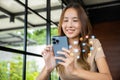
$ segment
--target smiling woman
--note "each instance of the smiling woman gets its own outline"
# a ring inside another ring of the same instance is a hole
[[[76,37],[76,35],[80,34],[81,30],[81,23],[79,17],[76,15],[78,15],[74,8],[69,8],[71,9],[66,10],[66,14],[65,12],[62,25],[63,32],[67,35],[66,36]]]
[[[59,54],[64,54],[68,58],[56,57],[52,55],[53,62],[57,59],[63,60],[64,63],[59,63],[59,65],[55,64],[54,68],[49,67],[52,63],[49,65],[46,64],[45,69],[47,65],[47,73],[49,75],[53,69],[57,68],[57,72],[59,73],[59,77],[62,79],[66,79],[67,80],[67,75],[71,72],[69,66],[70,66],[74,67],[72,71],[76,73],[70,73],[69,78],[73,74],[77,77],[73,80],[78,80],[81,78],[85,78],[82,73],[88,72],[92,72],[94,73],[94,77],[90,75],[92,75],[92,73],[88,74],[90,79],[92,77],[95,78],[97,72],[97,77],[104,78],[106,77],[105,74],[109,76],[110,75],[109,70],[110,69],[105,68],[105,65],[99,65],[106,61],[101,61],[101,58],[109,58],[108,60],[112,75],[114,80],[118,80],[120,79],[119,72],[120,71],[118,62],[119,60],[119,42],[120,40],[118,34],[119,36],[119,27],[116,28],[116,23],[111,27],[110,28],[111,24],[103,26],[103,25],[98,26],[94,26],[94,30],[98,33],[100,37],[97,36],[100,40],[102,42],[106,54],[108,55],[104,55],[104,54],[101,44],[98,39],[95,39],[94,36],[91,36],[91,31],[86,25],[90,24],[87,15],[85,19],[84,14],[86,15],[83,11],[82,15],[81,12],[79,8],[71,7],[67,7],[69,2],[73,1],[80,1],[77,3],[81,3],[88,14],[89,18],[93,25],[97,24],[95,23],[100,23],[110,21],[120,20],[120,15],[119,17],[120,11],[120,1],[118,0],[65,0],[0,0],[0,50],[10,52],[15,50],[13,48],[19,50],[14,52],[17,53],[22,50],[23,51],[23,40],[27,37],[34,38],[39,44],[39,45],[48,43],[50,42],[45,39],[47,38],[51,39],[51,36],[46,36],[46,33],[50,34],[50,31],[46,31],[49,29],[53,26],[47,28],[46,25],[50,22],[46,21],[47,15],[45,14],[52,14],[48,17],[52,18],[50,20],[52,25],[59,22],[59,17],[64,6],[68,9],[64,10],[65,12],[62,16],[63,19],[61,19],[59,25],[59,33],[61,29],[61,34],[58,34],[61,35],[68,37],[69,49],[65,50],[65,49],[61,50]],[[20,29],[24,32],[25,6],[25,1],[28,1],[28,8],[29,6],[28,15],[28,20],[27,24],[28,24],[27,28],[37,29],[38,30],[44,27],[47,30],[39,32],[35,35],[33,34],[32,36],[28,34],[26,37],[24,37],[13,32]],[[43,50],[44,53],[44,48],[32,47],[30,46],[32,48],[31,49],[27,51],[35,53],[39,50]],[[30,39],[28,39],[27,43],[29,44],[25,46],[25,47],[29,48],[29,45],[33,45],[35,44],[36,46],[36,42]],[[44,58],[46,62],[51,62],[51,56],[47,57],[50,59],[46,59],[46,55]],[[24,76],[21,76],[21,78],[25,76],[30,74],[30,72],[27,73],[29,74],[25,74],[26,71],[22,71]],[[46,74],[40,74],[40,78],[43,79],[44,75],[46,75]],[[106,32],[108,29],[109,35],[105,35],[104,31]],[[39,66],[40,67],[44,66],[44,64],[40,63]],[[17,49],[16,45],[17,46],[21,46],[21,48]],[[13,53],[6,53],[10,58],[9,54],[13,54],[14,55]],[[104,29],[100,31],[96,31],[96,27],[98,30],[102,29]],[[22,52],[21,52],[21,55],[27,55]],[[76,38],[78,34],[79,34],[79,38],[78,39]],[[68,16],[64,15],[65,14],[71,14]],[[46,9],[50,9],[47,13]],[[74,18],[69,18],[69,16],[72,16]],[[5,58],[1,55],[1,59]],[[41,69],[37,70],[41,73]],[[85,24],[86,20],[88,21],[87,24]],[[46,71],[43,68],[42,72]],[[12,18],[13,22],[10,22]],[[38,51],[38,54],[42,52]],[[37,62],[41,62],[41,60],[37,61]],[[81,75],[75,75],[79,73]],[[49,7],[46,5],[50,4]],[[58,35],[56,32],[55,35]],[[52,30],[51,28],[51,32],[53,32]],[[48,53],[49,55],[49,51],[48,49]],[[2,52],[2,54],[6,54]],[[23,70],[22,67],[21,70]],[[102,77],[99,76],[102,75]],[[46,2],[49,1],[51,2]],[[44,17],[45,19],[42,18]],[[118,24],[120,23],[119,21]],[[10,48],[5,48],[8,47]],[[29,68],[32,69],[34,68]],[[103,80],[105,79],[100,79]]]
[[[66,36],[68,40],[68,42],[71,47],[68,49],[62,48],[62,50],[57,52],[59,53],[58,54],[66,56],[64,57],[58,56],[54,56],[53,47],[50,45],[49,45],[43,50],[42,54],[45,61],[45,65],[41,73],[37,78],[37,80],[47,80],[50,74],[53,70],[55,68],[57,68],[58,73],[61,80],[98,80],[96,79],[105,80],[112,80],[108,65],[107,66],[106,58],[103,51],[100,41],[92,35],[92,32],[91,25],[87,16],[84,10],[80,4],[78,3],[71,3],[67,5],[67,6],[63,11],[60,19],[58,31],[60,36]],[[58,64],[55,63],[55,60],[61,60],[61,62],[58,62]]]

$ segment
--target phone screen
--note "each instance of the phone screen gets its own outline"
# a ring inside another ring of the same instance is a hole
[[[56,56],[66,57],[63,55],[57,54],[57,51],[62,51],[62,48],[64,48],[68,49],[69,48],[68,45],[67,37],[65,36],[54,36],[52,37],[52,41],[54,54]],[[62,60],[56,60],[56,64],[57,63]]]

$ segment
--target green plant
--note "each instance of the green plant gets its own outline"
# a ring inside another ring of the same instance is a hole
[[[46,44],[46,29],[38,29],[34,31],[32,32],[34,33],[28,33],[28,38],[29,38],[36,41],[39,45]],[[55,36],[58,35],[58,31],[56,27],[55,28],[51,28],[51,36]]]
[[[0,61],[0,80],[22,80],[23,73],[22,69],[23,71],[23,60],[22,56],[18,55],[19,56],[13,57],[13,60],[7,61]],[[39,74],[38,66],[37,66],[35,61],[27,61],[27,67],[26,76],[26,80],[35,80],[37,75]],[[32,34],[30,33],[28,33],[28,38],[32,39],[38,42],[38,44],[46,44],[46,29],[42,29],[40,30],[39,29],[35,30]],[[58,35],[57,28],[51,28],[51,37],[54,36]],[[56,71],[53,71],[51,75],[51,80],[56,80],[58,79],[58,75],[57,75]],[[21,36],[25,35],[24,34],[23,31]]]
[[[0,80],[8,80],[8,78],[7,67],[7,63],[6,65],[5,61],[1,62],[0,63]]]
[[[23,71],[22,72],[23,68],[23,60],[22,56],[18,56],[14,57],[14,59],[10,61],[4,61],[0,62],[0,80],[22,80],[23,73],[22,75]],[[35,63],[37,62],[33,61],[27,61],[27,65],[26,76],[26,80],[35,80],[37,75],[39,74],[37,73],[39,73],[37,69],[37,65]]]

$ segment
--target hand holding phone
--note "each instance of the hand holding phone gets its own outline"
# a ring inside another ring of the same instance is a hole
[[[57,53],[57,51],[62,51],[62,48],[64,48],[68,49],[69,48],[68,45],[67,37],[65,36],[54,36],[53,38],[52,36],[52,41],[53,47],[54,55],[58,57],[65,57],[65,56]],[[56,64],[59,64],[57,63],[62,61],[60,60],[56,60]]]

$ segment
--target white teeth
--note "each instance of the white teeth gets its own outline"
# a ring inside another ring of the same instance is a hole
[[[65,29],[68,31],[74,31],[74,29]]]
[[[69,30],[71,29],[67,30],[65,30],[69,33],[73,33],[75,31],[73,30]]]
[[[68,32],[72,32],[74,30],[67,30]]]

